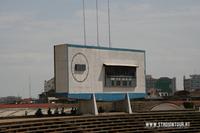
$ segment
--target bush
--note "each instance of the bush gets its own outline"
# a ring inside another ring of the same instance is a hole
[[[194,106],[195,105],[191,102],[184,102],[183,104],[184,108],[188,109],[192,109]]]

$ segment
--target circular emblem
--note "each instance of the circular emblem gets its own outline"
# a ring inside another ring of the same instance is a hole
[[[89,71],[89,65],[88,61],[86,57],[83,53],[79,53],[75,54],[72,58],[71,65],[71,72],[74,79],[75,80],[78,82],[83,82],[87,79]]]

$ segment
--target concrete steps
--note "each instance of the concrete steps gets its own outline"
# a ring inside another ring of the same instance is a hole
[[[200,132],[200,112],[188,111],[171,111],[165,112],[146,112],[142,113],[124,114],[102,114],[98,116],[68,116],[58,117],[38,118],[16,119],[11,119],[13,120],[8,122],[4,121],[0,121],[0,133],[11,132],[27,132],[31,133],[40,132],[59,132],[63,133],[70,132],[72,133],[79,132],[103,133],[108,132],[121,132],[126,133],[133,132],[160,133],[174,133],[178,132],[182,133],[193,132]],[[161,127],[146,127],[147,122],[155,123],[162,122],[189,122],[190,126],[184,128],[170,127],[165,128]]]

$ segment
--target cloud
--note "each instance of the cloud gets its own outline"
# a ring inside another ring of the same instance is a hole
[[[174,0],[170,1],[158,1],[154,0],[150,1],[138,1],[128,0],[126,1],[116,0],[111,2],[111,31],[112,47],[122,47],[136,49],[142,49],[146,50],[147,56],[147,73],[157,77],[162,76],[174,76],[178,77],[178,88],[182,88],[182,76],[186,74],[192,74],[194,70],[198,73],[200,73],[200,63],[196,61],[200,55],[199,35],[200,33],[200,4],[195,1],[189,2],[176,0],[174,5]],[[0,13],[0,71],[2,76],[0,76],[2,90],[4,90],[1,95],[7,95],[17,88],[20,92],[21,88],[27,88],[27,80],[30,74],[32,78],[33,91],[34,97],[43,87],[43,81],[49,79],[53,76],[53,45],[61,43],[68,43],[83,44],[83,26],[82,9],[72,2],[73,4],[77,6],[75,9],[71,9],[70,4],[66,4],[66,8],[62,8],[62,13],[55,11],[52,14],[44,16],[47,13],[51,13],[52,9],[45,8],[44,10],[42,5],[37,11],[28,4],[20,8],[25,8],[23,12],[16,9],[9,11],[4,9]],[[95,5],[91,5],[87,7],[86,16],[86,27],[88,44],[96,45],[96,16]],[[100,41],[101,45],[108,46],[108,35],[107,12],[106,4],[102,1],[100,1],[99,14],[99,19]],[[55,9],[58,9],[61,3],[56,5]],[[7,84],[10,79],[14,84]],[[23,96],[27,96],[27,94],[23,94]],[[29,11],[29,5],[31,9]]]

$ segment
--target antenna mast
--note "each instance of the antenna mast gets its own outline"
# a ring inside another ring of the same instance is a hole
[[[29,74],[29,98],[31,98],[31,76]]]
[[[84,36],[84,44],[86,47],[87,42],[86,37],[86,28],[85,15],[85,0],[82,0],[83,8],[83,30],[84,34],[83,32]]]
[[[111,47],[111,30],[110,17],[110,0],[108,0],[108,5],[107,3],[108,7],[108,29],[109,31],[108,30],[109,34],[109,47]]]
[[[99,43],[99,20],[98,7],[98,0],[96,0],[96,20],[97,26],[96,24],[97,30],[97,46],[99,47],[100,46]]]

